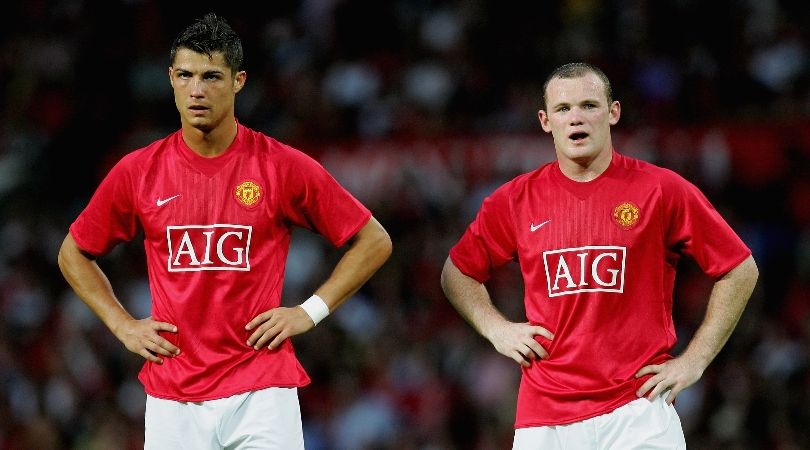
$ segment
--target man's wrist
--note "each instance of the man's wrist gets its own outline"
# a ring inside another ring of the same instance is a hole
[[[311,297],[299,305],[308,315],[314,323],[316,325],[322,320],[330,314],[329,307],[321,297],[317,295],[312,295]]]

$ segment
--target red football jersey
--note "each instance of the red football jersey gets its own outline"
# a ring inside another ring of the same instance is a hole
[[[709,277],[720,278],[750,255],[750,251],[697,188],[673,172],[614,152],[609,168],[593,181],[581,183],[565,177],[556,161],[511,180],[485,199],[478,215],[449,255],[463,274],[485,283],[493,270],[511,260],[518,259],[525,284],[525,310],[529,322],[543,326],[556,335],[553,341],[537,336],[537,340],[549,351],[549,358],[522,370],[515,427],[567,424],[603,414],[637,398],[635,392],[647,380],[633,377],[642,366],[666,362],[677,339],[672,318],[672,295],[677,262],[681,256],[691,257]]]
[[[272,386],[288,387],[306,385],[310,380],[295,356],[289,339],[278,350],[255,350],[245,344],[251,333],[243,327],[259,313],[280,306],[284,271],[294,225],[317,231],[336,246],[341,246],[365,225],[372,215],[312,158],[263,134],[240,125],[235,140],[223,154],[212,159],[199,156],[185,144],[180,131],[123,157],[106,177],[69,231],[81,249],[98,256],[108,253],[117,243],[133,239],[139,229],[143,229],[152,299],[152,318],[177,325],[178,333],[161,334],[183,351],[175,358],[164,358],[164,365],[146,362],[138,376],[151,396],[187,401],[205,401]]]

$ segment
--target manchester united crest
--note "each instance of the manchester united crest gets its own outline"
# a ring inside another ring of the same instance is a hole
[[[238,185],[234,191],[234,197],[239,203],[249,208],[257,205],[263,194],[261,186],[252,181],[244,181]]]
[[[615,207],[613,211],[613,217],[616,223],[621,227],[626,230],[633,228],[637,223],[639,219],[639,208],[634,204],[630,202],[623,202]]]

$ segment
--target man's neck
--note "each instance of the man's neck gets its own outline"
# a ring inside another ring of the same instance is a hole
[[[184,123],[182,126],[182,136],[185,143],[193,151],[201,156],[209,158],[215,157],[221,155],[231,144],[234,140],[237,133],[237,124],[235,119],[225,121],[214,129],[208,130],[202,130]]]
[[[588,182],[594,180],[607,170],[612,160],[612,147],[599,153],[595,158],[587,160],[572,160],[558,159],[561,172],[568,178],[577,182]]]

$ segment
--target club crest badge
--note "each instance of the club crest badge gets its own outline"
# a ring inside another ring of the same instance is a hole
[[[634,204],[630,202],[623,202],[615,207],[613,211],[613,219],[620,227],[626,230],[632,229],[638,222],[639,218],[639,208]]]
[[[254,182],[249,180],[246,180],[239,184],[234,191],[234,197],[243,206],[250,208],[257,206],[263,195],[261,186]]]

